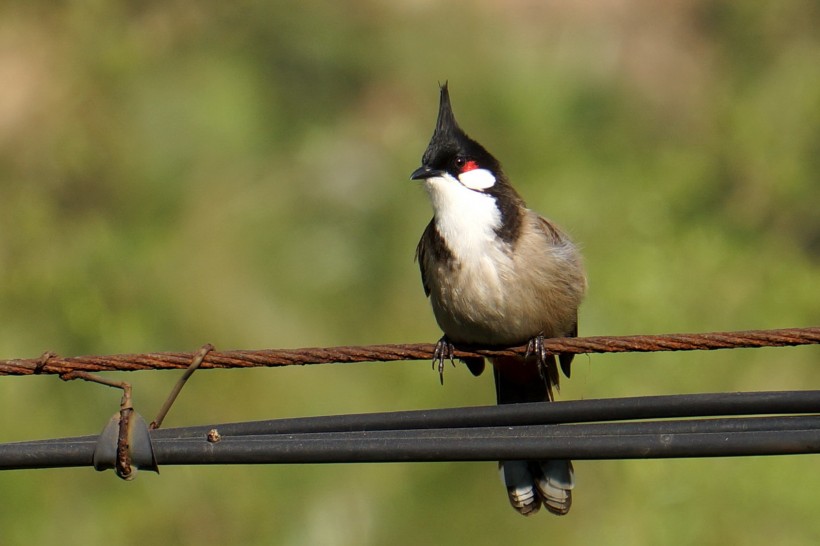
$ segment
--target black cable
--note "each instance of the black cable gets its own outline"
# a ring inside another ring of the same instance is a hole
[[[642,397],[410,411],[287,419],[178,428],[152,431],[154,450],[158,464],[213,464],[465,460],[567,457],[576,459],[753,455],[817,452],[820,441],[820,416],[803,416],[690,419],[703,416],[820,413],[820,391],[725,393]],[[98,436],[79,437],[8,444],[0,444],[0,469],[90,466]],[[217,443],[205,442],[207,432],[216,428],[222,440]],[[691,418],[678,421],[658,421],[663,418]],[[652,419],[656,421],[622,422],[623,420]]]
[[[619,422],[583,424],[461,428],[228,436],[215,443],[199,438],[154,438],[153,445],[158,466],[177,464],[250,464],[429,461],[469,461],[526,458],[562,458],[585,459],[694,457],[820,453],[820,415],[803,416],[745,417],[672,421]],[[96,441],[65,439],[0,445],[0,469],[12,469],[91,465]]]
[[[760,415],[820,412],[820,391],[777,391],[773,392],[746,392],[656,396],[602,399],[456,408],[282,419],[155,430],[154,438],[187,437],[204,436],[211,428],[217,428],[222,435],[242,435],[371,430],[395,430],[541,424],[646,419],[679,418],[725,415]]]
[[[431,428],[458,428],[488,426],[514,426],[519,425],[650,419],[681,418],[712,416],[820,413],[820,391],[771,391],[652,396],[517,404],[512,405],[469,407],[377,413],[291,418],[162,429],[152,431],[153,439],[166,438],[204,437],[212,428],[217,428],[222,436],[345,431],[403,430]],[[97,435],[66,438],[62,440],[96,442]],[[49,442],[53,440],[42,440],[28,443]]]
[[[216,445],[193,439],[160,440],[155,446],[158,464],[242,464],[303,463],[471,461],[510,459],[546,459],[550,458],[599,459],[739,456],[812,453],[820,453],[820,429],[815,427],[795,430],[768,430],[729,433],[695,432],[627,435],[618,433],[595,435],[574,434],[516,436],[517,430],[506,429],[511,435],[498,434],[499,430],[468,429],[468,434],[433,437],[411,433],[404,436],[385,438],[376,433],[358,438],[341,437],[308,439],[256,436],[230,437]]]

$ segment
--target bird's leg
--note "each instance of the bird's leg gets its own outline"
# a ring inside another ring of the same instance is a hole
[[[443,384],[443,373],[445,360],[449,359],[453,366],[455,367],[454,356],[454,346],[450,341],[446,335],[437,342],[434,349],[432,362],[433,368],[438,370],[440,377],[441,384]]]
[[[550,355],[544,346],[544,338],[543,333],[540,333],[529,340],[526,350],[525,359],[529,358],[531,356],[535,356],[539,372],[542,379],[545,379],[545,370],[547,370],[548,364],[548,359]]]

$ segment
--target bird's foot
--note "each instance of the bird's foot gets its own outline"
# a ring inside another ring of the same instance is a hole
[[[542,333],[540,333],[529,340],[526,350],[525,358],[529,358],[531,356],[535,356],[540,366],[541,365],[546,365],[549,354],[544,345],[544,337]]]
[[[448,358],[455,368],[454,354],[455,350],[454,346],[445,335],[436,344],[433,354],[432,367],[438,370],[441,384],[443,384],[443,373],[445,362]]]
[[[529,340],[525,354],[525,359],[526,359],[533,355],[536,359],[540,375],[544,378],[544,373],[548,366],[549,359],[551,355],[544,346],[544,338],[543,333],[540,333]]]

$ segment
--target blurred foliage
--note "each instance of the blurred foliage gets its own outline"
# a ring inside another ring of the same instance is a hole
[[[465,128],[499,157],[530,206],[563,225],[584,248],[592,288],[581,312],[581,335],[727,330],[820,324],[820,9],[816,2],[738,3],[726,1],[551,3],[525,1],[436,4],[428,1],[307,2],[7,2],[0,13],[0,358],[33,357],[48,349],[66,355],[194,349],[208,341],[223,349],[433,341],[439,336],[412,260],[415,244],[431,213],[424,192],[408,178],[427,144],[436,117],[438,81],[449,80],[457,116]],[[816,544],[820,538],[820,481],[814,457],[711,460],[579,462],[575,507],[567,518],[521,518],[508,507],[493,464],[357,465],[162,469],[128,484],[87,469],[9,472],[0,477],[0,543],[367,544],[522,543],[540,535],[556,543],[659,544]],[[427,363],[198,372],[170,414],[167,426],[289,416],[492,403],[491,378],[474,379],[462,368],[448,371],[443,389]],[[698,353],[582,356],[562,392],[564,398],[819,387],[816,347]],[[32,378],[0,378],[0,441],[94,433],[117,407],[118,393],[93,385]],[[137,409],[150,419],[176,377],[176,373],[131,374]]]

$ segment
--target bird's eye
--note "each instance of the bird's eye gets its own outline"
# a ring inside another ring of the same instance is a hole
[[[462,173],[478,168],[477,163],[473,160],[468,159],[463,156],[458,156],[454,159],[454,163],[456,170],[460,173]]]

